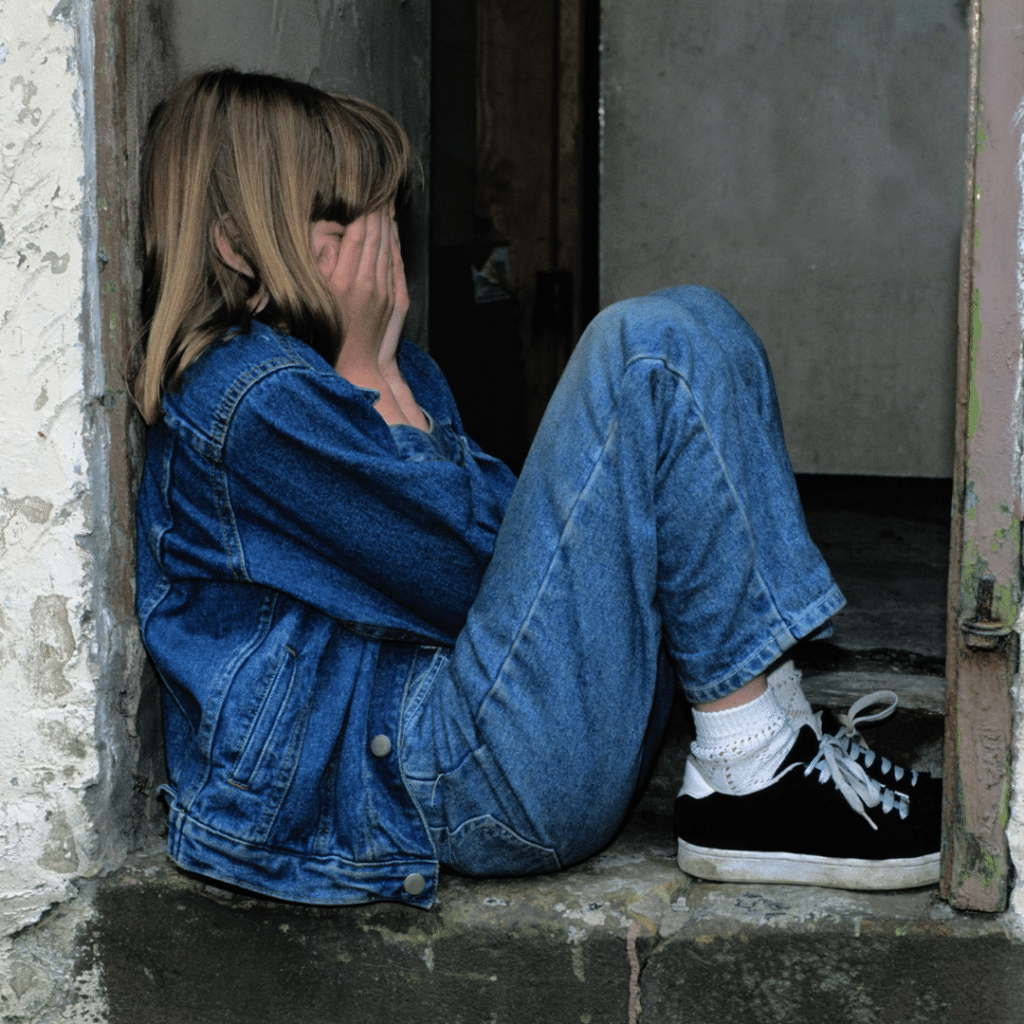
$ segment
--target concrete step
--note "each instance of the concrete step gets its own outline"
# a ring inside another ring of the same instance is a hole
[[[74,934],[75,1005],[51,1014],[0,1013],[5,1022],[73,1020],[93,1024],[393,1024],[600,1024],[604,1022],[790,1024],[852,1022],[1017,1024],[1024,1005],[1024,949],[1010,932],[1010,918],[955,913],[933,889],[874,894],[797,887],[707,884],[684,876],[676,866],[671,814],[687,746],[687,711],[679,707],[655,777],[620,835],[607,850],[580,867],[554,875],[508,880],[443,879],[437,904],[429,913],[387,903],[351,908],[314,908],[261,899],[178,872],[159,849],[137,856],[111,877],[80,882],[80,897],[16,938],[12,963],[22,981],[54,969],[52,933],[63,928]],[[939,719],[903,711],[892,732],[912,745],[942,726]]]
[[[445,879],[436,908],[429,912],[388,904],[339,909],[309,908],[253,898],[178,873],[159,854],[136,858],[118,874],[85,885],[93,916],[79,932],[78,973],[93,980],[102,1005],[83,1002],[73,1020],[118,1024],[393,1024],[491,1024],[576,1024],[689,1022],[799,1024],[850,1022],[1017,1024],[1024,1004],[1024,952],[1000,918],[955,913],[930,889],[877,895],[795,887],[705,884],[686,877],[676,868],[669,821],[638,813],[613,846],[583,866],[556,875],[514,880]]]

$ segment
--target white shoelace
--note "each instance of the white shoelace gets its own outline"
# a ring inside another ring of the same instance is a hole
[[[863,758],[864,766],[870,769],[877,757],[876,753],[860,743],[862,738],[857,728],[859,723],[877,721],[888,717],[895,711],[898,703],[898,697],[893,691],[881,690],[864,696],[858,700],[851,706],[846,714],[838,714],[837,718],[843,727],[843,731],[835,736],[843,749],[844,755],[857,762]],[[902,767],[893,765],[888,758],[880,757],[881,767],[883,775],[888,775],[891,771],[895,782],[901,781],[906,773]],[[864,710],[878,704],[885,704],[882,710],[871,715],[861,714]],[[910,771],[910,785],[915,786],[918,780],[918,772]]]
[[[869,777],[857,761],[846,754],[843,744],[836,736],[824,735],[820,741],[818,755],[804,768],[804,775],[808,776],[816,769],[819,774],[819,782],[824,784],[832,780],[852,809],[866,820],[875,831],[878,827],[865,811],[867,807],[881,806],[883,813],[890,813],[895,807],[902,820],[909,815],[909,799],[905,794],[885,787]]]

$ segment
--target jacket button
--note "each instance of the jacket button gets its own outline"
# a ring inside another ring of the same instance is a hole
[[[370,745],[371,752],[377,757],[385,757],[392,751],[392,744],[390,740],[386,735],[380,734],[373,738]]]
[[[404,881],[404,888],[407,893],[413,896],[416,896],[422,893],[426,886],[426,882],[423,876],[418,873],[411,873]]]

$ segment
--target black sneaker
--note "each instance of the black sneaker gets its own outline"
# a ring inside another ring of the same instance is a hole
[[[858,729],[858,724],[884,719],[895,711],[898,701],[897,695],[891,691],[882,690],[862,697],[852,705],[846,714],[837,716],[826,709],[820,712],[820,725],[823,734],[832,736],[842,750],[844,757],[859,764],[869,777],[883,786],[905,793],[910,797],[941,801],[942,780],[924,772],[913,771],[894,764],[888,758],[878,755],[868,747]],[[863,712],[876,705],[884,705],[882,710],[870,715]]]
[[[690,758],[675,810],[679,866],[684,872],[713,881],[801,884],[868,890],[900,889],[937,883],[941,837],[941,794],[927,790],[912,800],[904,793],[877,784],[857,763],[844,755],[839,742],[827,734],[819,741],[811,728],[804,726],[771,785],[762,790],[739,796],[719,793],[710,787]]]

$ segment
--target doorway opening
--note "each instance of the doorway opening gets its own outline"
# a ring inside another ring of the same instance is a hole
[[[430,348],[452,385],[468,431],[486,449],[518,471],[549,393],[584,323],[615,295],[615,284],[602,279],[602,144],[602,91],[624,84],[620,67],[616,83],[602,82],[601,5],[580,0],[541,0],[513,5],[492,0],[434,0],[432,34],[432,99]],[[826,446],[796,464],[818,463],[821,471],[797,473],[810,531],[850,603],[836,618],[833,638],[799,645],[794,654],[812,704],[842,711],[865,693],[888,689],[901,696],[897,713],[864,732],[873,747],[897,763],[941,775],[952,478],[935,474],[935,456],[924,469],[883,467],[847,472]],[[895,16],[923,62],[967,50],[947,9],[917,24],[914,5],[902,4]],[[934,289],[943,294],[943,326],[935,345],[955,347],[956,257],[961,192],[954,188],[951,232]],[[768,350],[792,378],[794,359],[827,361],[824,336],[802,353]],[[947,154],[954,178],[960,174],[964,124],[955,123],[956,151]],[[707,31],[684,56],[692,62],[718,44]],[[668,751],[660,774],[679,783],[679,751]],[[654,208],[666,201],[665,191],[647,190],[639,201]],[[663,20],[679,22],[678,4],[665,2]],[[753,277],[766,256],[752,240]],[[743,268],[744,249],[736,246],[728,266]],[[892,78],[885,87],[901,95],[909,83]],[[826,261],[813,260],[807,281],[826,269]],[[676,247],[699,250],[703,241],[681,239]],[[790,45],[803,46],[798,26],[791,26]],[[647,291],[667,283],[717,283],[649,280]],[[688,182],[688,190],[710,187],[707,181]],[[716,248],[709,261],[725,267]],[[746,314],[743,301],[721,288]],[[669,192],[685,185],[673,178]],[[707,29],[708,18],[691,19]]]

